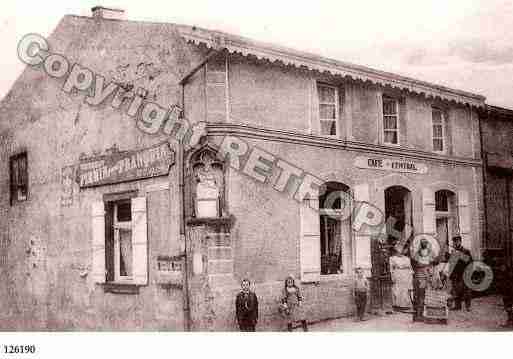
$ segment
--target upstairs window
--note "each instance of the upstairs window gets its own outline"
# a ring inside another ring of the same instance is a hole
[[[445,135],[444,133],[445,121],[445,117],[443,111],[437,108],[432,108],[432,132],[433,150],[437,152],[445,152],[445,146],[444,139]]]
[[[26,201],[28,197],[28,172],[27,153],[26,152],[13,156],[11,156],[9,161],[10,173],[10,201],[11,205],[12,205],[18,202]]]
[[[399,119],[398,102],[396,99],[384,96],[383,97],[383,136],[383,142],[386,144],[399,145]]]
[[[338,135],[337,123],[338,121],[338,91],[336,87],[331,86],[322,84],[318,84],[317,86],[319,106],[320,134],[324,136],[332,136],[334,137]]]

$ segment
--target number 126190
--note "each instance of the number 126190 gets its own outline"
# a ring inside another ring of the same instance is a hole
[[[34,354],[36,351],[36,346],[34,345],[3,345],[3,353],[6,354]]]

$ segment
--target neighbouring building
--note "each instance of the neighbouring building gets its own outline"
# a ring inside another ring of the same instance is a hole
[[[506,263],[512,264],[513,257],[511,235],[513,229],[511,208],[513,199],[511,194],[512,190],[513,162],[512,158],[513,150],[513,110],[492,106],[487,106],[480,114],[484,167],[484,186],[486,222],[486,234],[482,247],[484,259],[491,267],[496,269]]]
[[[241,278],[250,278],[260,301],[259,329],[278,330],[284,326],[277,311],[285,276],[294,275],[302,287],[309,321],[345,316],[353,313],[352,290],[354,267],[364,267],[372,281],[372,309],[387,310],[390,306],[388,255],[391,242],[370,229],[354,231],[355,205],[369,204],[379,209],[385,218],[393,218],[386,231],[434,234],[443,252],[449,251],[449,237],[458,233],[476,258],[481,256],[484,226],[483,179],[478,109],[485,107],[484,97],[369,68],[349,64],[224,33],[180,25],[110,19],[109,10],[99,8],[93,17],[65,16],[48,40],[51,50],[118,84],[121,89],[98,107],[85,103],[81,91],[64,91],[63,79],[49,77],[41,68],[27,67],[0,105],[0,177],[1,209],[0,324],[2,329],[235,330],[234,301]],[[198,144],[188,147],[160,131],[151,135],[138,128],[137,121],[126,113],[136,99],[183,109],[182,115],[193,124],[206,123],[206,133]]]

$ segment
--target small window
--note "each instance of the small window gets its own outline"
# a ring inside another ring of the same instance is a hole
[[[320,130],[320,134],[324,136],[337,136],[338,134],[337,124],[338,118],[338,91],[336,87],[326,85],[322,84],[318,84],[317,87],[318,92],[319,110]]]
[[[385,144],[391,144],[395,145],[399,144],[399,119],[398,102],[396,99],[384,96],[383,99],[383,140]]]
[[[27,153],[25,152],[20,154],[10,157],[9,166],[10,164],[10,201],[12,205],[18,202],[26,201],[28,197],[28,172]]]
[[[445,152],[444,135],[445,118],[443,111],[437,108],[432,108],[432,132],[433,150],[437,152]]]

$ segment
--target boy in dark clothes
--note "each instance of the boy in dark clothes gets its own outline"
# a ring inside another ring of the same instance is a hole
[[[258,319],[258,302],[257,297],[254,292],[250,291],[250,281],[247,279],[243,279],[241,283],[241,290],[238,294],[236,298],[236,315],[240,330],[248,332],[254,332]]]

